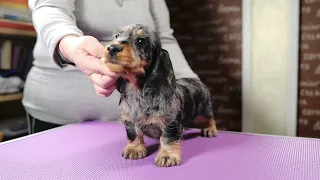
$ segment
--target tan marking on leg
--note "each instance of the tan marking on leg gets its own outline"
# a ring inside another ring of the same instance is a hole
[[[185,128],[190,128],[201,129],[203,136],[208,137],[213,137],[217,136],[217,132],[218,132],[216,125],[216,122],[214,118],[210,119],[205,118],[201,116],[198,116],[192,121],[184,125]]]
[[[145,144],[143,138],[143,136],[140,132],[136,137],[134,141],[129,141],[128,139],[128,142],[126,146],[123,151],[122,156],[127,159],[140,159],[146,157],[147,153],[146,145]]]
[[[180,141],[169,143],[169,144],[164,141],[162,137],[160,139],[160,150],[155,160],[156,165],[160,167],[169,167],[179,165],[181,164],[181,143]]]

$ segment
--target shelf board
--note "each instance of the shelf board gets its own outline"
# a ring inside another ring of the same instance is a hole
[[[23,30],[18,29],[4,28],[0,27],[0,34],[7,35],[12,35],[23,36],[36,37],[36,33],[35,31]]]
[[[0,96],[0,102],[12,101],[17,100],[21,100],[23,97],[23,93],[13,93],[15,94],[1,95]]]

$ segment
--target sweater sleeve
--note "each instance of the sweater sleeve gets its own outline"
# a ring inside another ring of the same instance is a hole
[[[32,18],[33,24],[38,35],[40,39],[42,39],[48,48],[49,54],[53,62],[61,68],[65,66],[63,57],[60,56],[57,49],[59,43],[62,38],[67,35],[71,35],[82,36],[83,32],[76,26],[76,19],[73,13],[75,6],[75,0],[29,0],[28,2],[30,11],[32,12]]]
[[[168,8],[166,3],[165,0],[151,0],[150,9],[151,7],[151,13],[153,17],[156,28],[156,30],[160,37],[162,44],[163,48],[167,50],[169,52],[175,74],[177,79],[181,78],[188,77],[198,78],[197,74],[195,74],[189,65],[176,39],[173,35],[173,29],[171,28],[170,21],[170,16]]]

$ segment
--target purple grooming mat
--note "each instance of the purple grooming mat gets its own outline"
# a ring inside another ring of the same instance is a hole
[[[18,180],[22,179],[31,180],[45,179],[60,180],[64,179],[79,180],[96,180],[100,179],[109,180],[154,180],[158,179],[171,180],[198,180],[202,179],[245,180],[320,180],[320,140],[312,139],[259,135],[229,132],[219,132],[217,138],[204,138],[199,135],[200,130],[189,130],[184,133],[182,165],[168,168],[159,168],[154,163],[154,159],[158,151],[158,140],[145,138],[150,155],[143,159],[137,160],[127,160],[122,157],[121,153],[127,142],[125,130],[121,123],[95,121],[65,126],[15,140],[0,144],[0,180]]]

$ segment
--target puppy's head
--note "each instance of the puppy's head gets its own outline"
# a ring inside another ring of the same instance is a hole
[[[133,24],[121,28],[115,31],[113,36],[113,40],[105,47],[102,54],[101,59],[111,71],[123,74],[136,75],[141,74],[145,74],[148,67],[152,64],[152,60],[156,58],[159,54],[161,50],[161,43],[156,33],[152,30],[145,26],[137,24]]]

